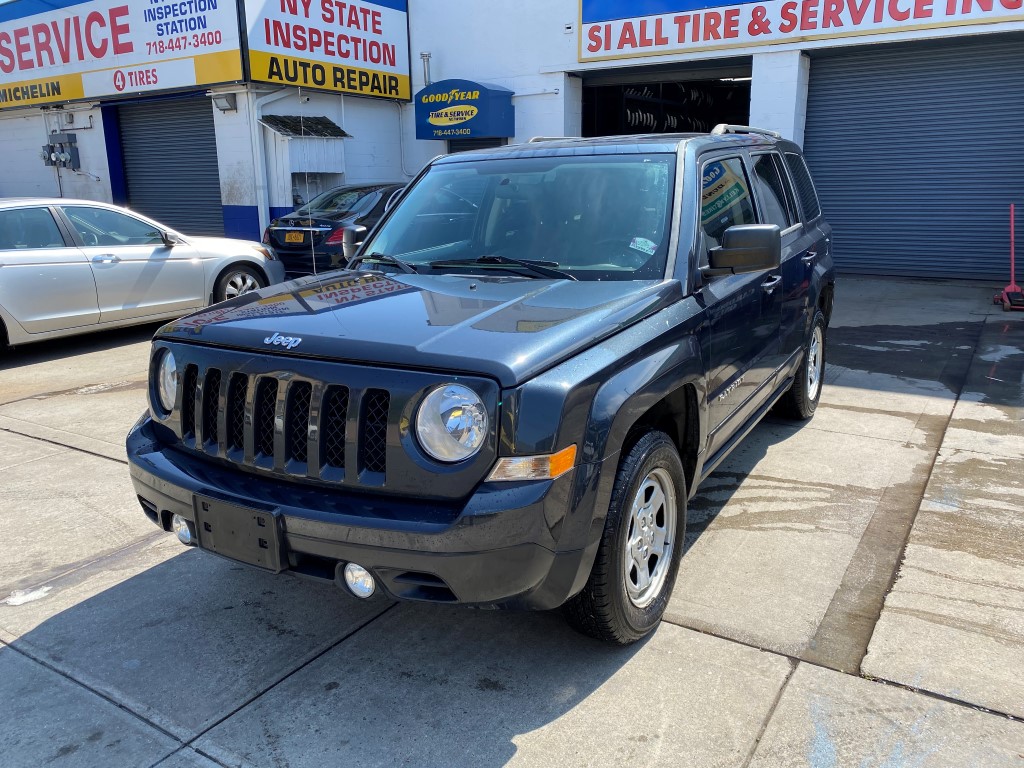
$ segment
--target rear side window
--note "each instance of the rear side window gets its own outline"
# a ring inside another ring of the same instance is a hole
[[[65,206],[64,210],[86,246],[104,246],[163,245],[163,233],[151,224],[113,210],[83,206]]]
[[[65,247],[63,238],[49,210],[45,208],[25,208],[0,211],[0,250],[14,250]]]
[[[798,218],[787,191],[784,180],[784,173],[776,163],[773,154],[763,154],[754,157],[754,175],[762,208],[763,224],[777,224],[783,231],[797,222]]]
[[[794,153],[787,153],[785,157],[787,166],[794,181],[805,219],[809,221],[818,217],[821,213],[819,201],[809,172],[803,157]]]
[[[757,223],[749,181],[741,158],[729,158],[708,162],[702,167],[701,223],[708,241],[708,248],[719,246],[723,232],[731,226]]]

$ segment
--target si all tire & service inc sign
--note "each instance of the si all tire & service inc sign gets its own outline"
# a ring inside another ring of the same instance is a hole
[[[1023,20],[1022,0],[780,0],[733,2],[698,0],[581,0],[579,62],[661,55],[691,51],[827,40],[848,37],[930,29],[949,30],[945,34],[961,34],[964,27]]]

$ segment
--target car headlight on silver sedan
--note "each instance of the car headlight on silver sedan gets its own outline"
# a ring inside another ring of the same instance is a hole
[[[170,413],[173,409],[176,399],[178,382],[176,362],[172,352],[168,349],[164,349],[159,353],[159,358],[155,369],[156,373],[155,391],[157,402],[163,414]]]
[[[278,259],[275,253],[272,249],[265,246],[253,244],[249,246],[269,261],[274,261]]]
[[[419,406],[416,417],[416,434],[421,447],[432,457],[440,462],[452,463],[465,460],[476,454],[486,441],[489,425],[486,407],[477,393],[468,387],[458,384],[445,384],[430,391]]]

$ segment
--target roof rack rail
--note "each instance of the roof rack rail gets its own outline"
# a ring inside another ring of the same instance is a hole
[[[760,134],[779,139],[783,138],[780,133],[773,131],[750,126],[725,124],[719,124],[711,131],[711,135],[739,134],[746,133]]]
[[[535,136],[530,138],[527,143],[537,143],[549,141],[557,141],[571,139],[581,137],[572,137],[550,136]]]

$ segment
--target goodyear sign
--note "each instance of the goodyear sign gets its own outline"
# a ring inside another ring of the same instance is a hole
[[[353,2],[334,0],[245,0],[248,33],[250,80],[374,97],[408,100],[411,95],[409,55],[407,0],[380,0]]]
[[[508,137],[515,135],[514,107],[511,102],[513,92],[499,86],[491,86],[460,79],[451,79],[436,82],[417,93],[415,97],[416,129],[417,139],[434,140],[445,140],[465,138]]]
[[[236,3],[223,0],[150,0],[146,3],[113,0],[9,0],[0,3],[0,109],[182,88],[241,80],[242,73]]]

